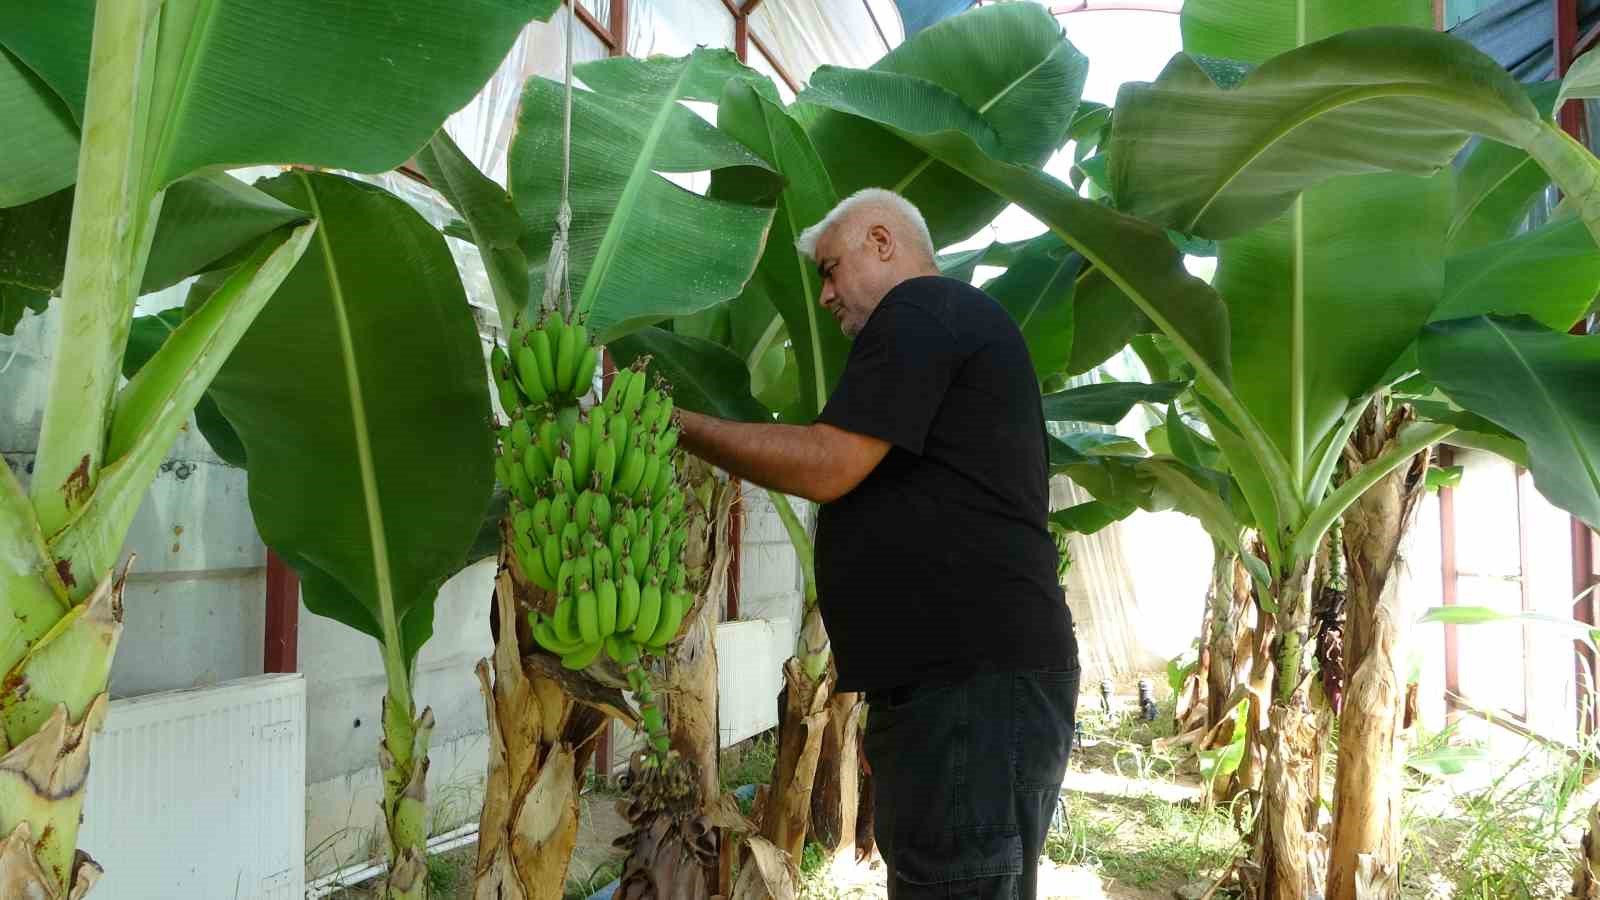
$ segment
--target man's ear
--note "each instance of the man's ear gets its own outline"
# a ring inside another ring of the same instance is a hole
[[[869,227],[868,232],[868,240],[874,244],[880,260],[887,260],[892,257],[895,247],[894,234],[885,226],[881,224],[876,224]]]

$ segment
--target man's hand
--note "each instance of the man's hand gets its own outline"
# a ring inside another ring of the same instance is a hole
[[[886,441],[819,423],[807,426],[733,422],[682,410],[680,443],[692,453],[742,479],[772,490],[822,503],[830,502],[852,491],[886,455],[891,445]]]

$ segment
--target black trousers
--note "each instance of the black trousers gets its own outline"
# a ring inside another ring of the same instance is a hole
[[[888,868],[888,900],[923,898],[968,898],[988,900],[1032,900],[1036,896],[1037,865],[1058,799],[1071,748],[1080,671],[1075,665],[1069,669],[984,673],[950,683],[922,685],[869,694],[864,748],[873,773],[876,844]]]

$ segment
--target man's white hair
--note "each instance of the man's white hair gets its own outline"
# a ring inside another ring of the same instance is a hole
[[[809,259],[816,260],[816,246],[823,235],[836,225],[848,221],[855,225],[860,233],[855,242],[865,239],[865,231],[869,225],[860,223],[854,215],[859,212],[874,212],[896,221],[883,223],[902,226],[891,230],[924,254],[930,262],[935,258],[935,252],[928,227],[922,215],[915,205],[898,193],[883,188],[865,188],[850,195],[840,202],[819,222],[803,231],[796,241],[797,248]]]

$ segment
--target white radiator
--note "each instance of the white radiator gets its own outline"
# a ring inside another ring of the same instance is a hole
[[[88,792],[79,845],[103,866],[106,874],[92,893],[96,900],[296,900],[304,897],[305,684],[302,674],[254,676],[203,688],[159,693],[111,702],[105,726],[92,745]]]

